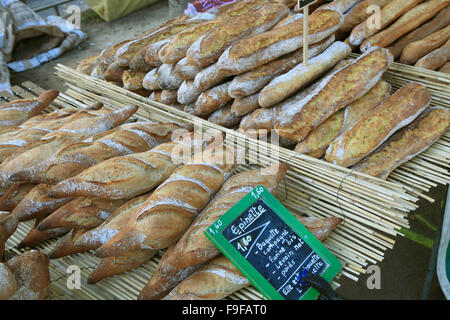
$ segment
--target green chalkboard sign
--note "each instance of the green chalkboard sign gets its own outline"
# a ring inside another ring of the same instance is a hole
[[[321,276],[326,280],[330,282],[343,267],[337,258],[298,221],[276,198],[262,186],[258,186],[205,231],[206,235],[222,252],[249,280],[267,299],[276,300],[291,300],[316,299],[319,293],[301,281],[301,277],[308,271]]]
[[[301,9],[307,6],[314,4],[314,3],[318,1],[316,0],[298,0],[298,8]]]

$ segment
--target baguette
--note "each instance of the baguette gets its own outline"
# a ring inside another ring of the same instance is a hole
[[[361,23],[365,21],[372,14],[368,9],[372,6],[376,6],[381,9],[386,5],[392,0],[363,0],[355,5],[351,10],[344,15],[344,20],[342,25],[339,31],[345,33],[350,32],[357,26]]]
[[[127,70],[123,73],[122,78],[123,87],[128,90],[135,91],[136,91],[144,89],[143,84],[143,80],[147,73],[148,72],[138,70],[130,71],[132,70]]]
[[[218,300],[226,297],[241,289],[251,285],[250,281],[240,273],[238,269],[223,255],[219,256],[209,261],[203,265],[179,284],[162,299],[165,300],[200,300],[204,299],[213,300]],[[333,218],[321,219],[313,217],[296,217],[299,221],[321,241],[325,240],[333,229],[334,229],[343,221],[339,218]]]
[[[446,73],[450,74],[450,62],[445,63],[442,67],[439,68],[438,72]]]
[[[241,117],[248,114],[253,111],[259,108],[260,108],[258,100],[259,95],[259,91],[258,93],[249,96],[238,98],[236,98],[233,102],[231,106],[231,113],[236,116],[240,116]]]
[[[422,39],[439,30],[447,26],[450,22],[450,8],[446,8],[440,11],[431,21],[424,24],[396,41],[389,49],[393,54],[395,59],[399,59],[403,51],[406,46],[411,43]]]
[[[392,0],[382,8],[380,13],[379,20],[379,29],[375,28],[370,21],[371,21],[371,17],[361,23],[354,28],[351,33],[349,37],[349,41],[352,45],[356,46],[360,46],[364,41],[388,26],[404,13],[413,8],[424,0]]]
[[[293,52],[243,74],[238,75],[233,79],[229,89],[229,94],[234,98],[249,96],[258,92],[271,82],[274,78],[287,72],[303,61],[303,47]],[[318,43],[311,46],[308,51],[308,57],[312,58],[321,53],[331,45],[334,41],[334,34],[328,38]]]
[[[279,21],[273,28],[274,29],[275,29],[286,26],[288,24],[301,19],[303,18],[303,14],[301,13],[295,13],[291,14]]]
[[[21,181],[27,181],[39,183],[55,184],[78,174],[84,170],[94,165],[109,159],[130,154],[148,151],[160,144],[169,141],[172,135],[176,130],[181,129],[178,125],[169,123],[137,122],[139,123],[128,123],[87,140],[70,144],[57,152],[46,160],[16,173],[10,176],[10,179],[16,182]]]
[[[0,197],[0,211],[11,212],[17,205],[31,190],[31,189],[35,187],[35,184],[30,184],[24,183],[26,184],[22,184],[14,185],[8,189],[6,193]]]
[[[250,37],[267,31],[283,18],[287,16],[289,11],[285,5],[269,2],[250,12],[244,16],[240,15],[235,17],[230,18],[224,23],[218,25],[205,34],[192,44],[186,53],[187,59],[192,63],[204,68],[216,62],[225,50],[234,43],[244,38]]]
[[[177,92],[177,101],[181,104],[186,105],[190,104],[194,104],[202,92],[197,89],[194,85],[194,81],[190,80],[185,80],[180,86]]]
[[[345,167],[353,166],[381,145],[385,141],[396,131],[406,126],[414,120],[419,114],[423,112],[430,102],[431,98],[429,90],[422,84],[413,82],[401,88],[393,95],[376,109],[361,120],[349,130],[336,139],[329,147],[326,153],[325,159],[330,162]]]
[[[161,102],[161,96],[162,90],[155,90],[150,94],[149,99],[159,102]]]
[[[293,94],[299,91],[318,78],[340,61],[346,58],[351,52],[350,46],[342,42],[335,42],[320,54],[310,60],[307,65],[301,63],[286,73],[273,79],[268,85],[261,90],[259,97],[259,105],[266,108],[272,106],[284,100]]]
[[[335,0],[330,3],[323,6],[323,8],[334,10],[341,12],[343,14],[350,10],[351,9],[358,4],[361,0]]]
[[[97,198],[88,198],[80,197],[66,204],[52,213],[41,222],[38,226],[38,230],[41,231],[58,228],[81,229],[92,229],[102,224],[109,216],[112,213],[122,205],[124,204],[124,200],[105,200]]]
[[[158,77],[159,87],[164,90],[175,90],[179,88],[183,82],[183,79],[179,78],[173,73],[173,69],[174,65],[164,64],[162,66],[158,68]]]
[[[33,219],[47,216],[59,208],[73,200],[74,199],[69,197],[63,198],[52,198],[47,195],[53,186],[45,184],[40,184],[35,187],[25,196],[23,200],[19,202],[12,212],[17,218],[20,222],[32,220]]]
[[[142,83],[144,88],[148,90],[161,90],[161,87],[159,81],[158,68],[155,68],[147,73],[144,78]]]
[[[419,60],[414,66],[418,67],[431,70],[435,70],[439,68],[445,64],[446,62],[450,60],[450,40],[449,40],[441,47],[431,52]]]
[[[84,233],[88,230],[86,229],[73,229],[62,237],[58,239],[52,248],[48,253],[49,259],[56,259],[71,255],[73,254],[82,253],[86,251],[86,249],[82,247],[74,245],[75,241]]]
[[[228,149],[222,146],[195,154],[192,161],[177,169],[173,173],[164,183],[159,186],[140,208],[128,224],[114,237],[95,251],[96,256],[102,258],[117,255],[124,251],[140,249],[164,249],[175,243],[183,234],[198,214],[208,203],[217,191],[228,178],[235,166],[234,154]]]
[[[231,109],[232,105],[233,104],[229,103],[213,112],[208,118],[208,121],[216,124],[223,127],[230,128],[231,128],[240,123],[242,117],[241,116],[237,116],[233,114]]]
[[[100,53],[98,53],[82,60],[79,64],[76,69],[76,71],[87,75],[91,75],[91,74],[96,67],[97,67],[98,59],[100,55]]]
[[[49,90],[42,93],[39,97],[32,99],[26,99],[16,100],[5,104],[0,106],[0,128],[11,126],[17,126],[21,124],[30,118],[39,114],[46,108],[56,99],[59,94],[59,92],[55,90]]]
[[[60,228],[50,229],[43,231],[39,231],[37,228],[39,224],[45,217],[45,216],[36,219],[33,227],[28,233],[25,237],[17,246],[17,248],[21,248],[30,247],[40,244],[45,241],[63,236],[68,233],[72,229],[66,228]]]
[[[174,104],[178,102],[177,98],[178,96],[178,90],[162,90],[160,100],[161,98],[161,102],[166,104],[170,105]]]
[[[430,19],[441,10],[450,5],[450,0],[429,0],[411,9],[400,17],[400,18],[387,28],[367,39],[361,44],[361,50],[364,51],[372,47],[387,47],[402,36],[413,30]]]
[[[14,276],[17,284],[17,289],[13,296],[10,297],[10,300],[43,300],[48,296],[50,284],[49,259],[45,253],[34,250],[17,255],[10,259],[6,264]]]
[[[15,279],[14,276],[9,268],[4,264],[0,262],[0,300],[7,300],[15,293],[17,288],[17,284]]]
[[[160,145],[146,152],[109,159],[91,167],[74,177],[63,181],[53,187],[49,194],[53,197],[84,196],[90,196],[113,200],[130,199],[145,193],[151,190],[169,177],[172,173],[180,164],[180,160],[175,152],[177,150],[186,143],[192,143],[197,146],[191,149],[189,145],[189,152],[200,149],[210,142],[202,137],[195,136],[190,140],[191,135],[187,136],[182,136],[180,140],[173,142],[168,142]]]
[[[382,103],[389,97],[391,88],[390,84],[382,80],[365,95],[348,106],[344,109],[341,109],[316,128],[312,130],[306,138],[306,139],[297,144],[295,151],[302,154],[317,158],[324,156],[328,147],[339,135],[348,130],[356,123]]]
[[[225,182],[221,189],[210,203],[200,214],[176,244],[170,247],[163,256],[155,272],[139,295],[139,299],[149,300],[162,298],[164,296],[181,281],[195,270],[203,263],[217,256],[220,252],[205,235],[204,232],[208,227],[230,209],[258,185],[262,185],[273,194],[286,173],[287,167],[283,164],[276,164],[263,170],[257,169],[240,173],[233,176]]]
[[[222,54],[217,63],[219,72],[225,76],[237,75],[246,72],[278,58],[286,54],[294,51],[303,46],[303,19],[300,19],[284,26],[264,33],[241,40],[234,44]],[[332,10],[319,10],[310,15],[309,20],[309,28],[308,43],[313,44],[319,42],[335,33],[339,28],[343,20],[343,16],[339,12]]]
[[[128,70],[128,67],[124,67],[120,66],[117,62],[113,62],[105,71],[103,74],[103,79],[114,84],[118,86],[122,86],[122,80],[124,72]]]
[[[184,80],[193,80],[198,73],[201,72],[202,68],[192,63],[186,57],[177,62],[177,63],[174,67],[173,71],[175,75],[176,76]]]
[[[172,38],[170,42],[165,45],[159,50],[158,55],[161,61],[165,64],[174,64],[186,56],[186,52],[193,43],[207,32],[218,25],[220,24],[216,19],[211,21],[203,22],[187,30],[181,32],[176,35]]]
[[[450,109],[442,107],[431,107],[426,110],[415,120],[411,124],[397,132],[387,140],[376,150],[352,168],[354,171],[370,175],[384,180],[387,179],[391,172],[401,165],[427,149],[443,135],[447,131],[450,126]]]
[[[17,228],[19,222],[17,218],[14,214],[12,214],[5,212],[0,212],[0,261],[3,260],[3,256],[5,248],[6,242],[8,241],[9,237],[13,235]]]
[[[163,63],[159,57],[159,54],[158,54],[162,47],[169,43],[171,41],[171,37],[154,43],[147,47],[148,48],[144,48],[145,50],[145,63],[150,66],[155,67],[160,67]]]
[[[225,105],[232,100],[228,93],[229,86],[231,82],[229,81],[212,88],[202,93],[198,98],[195,104],[195,115],[207,115]]]

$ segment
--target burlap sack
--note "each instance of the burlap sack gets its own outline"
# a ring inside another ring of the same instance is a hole
[[[104,21],[110,22],[117,19],[125,16],[131,13],[146,7],[162,0],[86,0],[90,8],[98,14]]]

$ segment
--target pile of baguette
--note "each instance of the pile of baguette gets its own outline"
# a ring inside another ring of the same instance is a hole
[[[221,299],[251,284],[221,253],[202,232],[231,208],[258,185],[262,185],[274,194],[286,174],[287,166],[278,162],[268,167],[238,173],[235,151],[224,145],[222,136],[210,136],[173,123],[130,121],[138,107],[130,106],[112,112],[99,103],[81,110],[63,109],[44,114],[40,114],[58,95],[58,91],[50,90],[35,99],[19,100],[0,106],[0,147],[2,158],[0,165],[0,260],[0,299],[46,299],[50,289],[49,260],[90,251],[101,261],[86,281],[92,285],[104,279],[136,268],[146,263],[160,250],[166,250],[156,271],[148,280],[148,284],[142,288],[140,299]],[[44,254],[34,250],[11,257],[11,251],[5,252],[5,244],[16,231],[19,223],[34,220],[34,226],[18,246],[22,248],[32,247],[47,240],[57,238],[50,250]],[[322,241],[341,223],[341,219],[333,217],[324,219],[294,215],[297,219]]]

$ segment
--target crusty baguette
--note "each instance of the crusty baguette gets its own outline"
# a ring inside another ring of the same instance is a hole
[[[416,62],[415,66],[418,67],[431,70],[435,70],[439,68],[444,65],[444,64],[450,60],[450,40],[449,40],[441,47],[431,52]]]
[[[124,251],[140,249],[164,249],[175,243],[183,234],[198,214],[207,204],[228,178],[235,166],[234,153],[229,149],[222,146],[213,148],[194,155],[193,160],[175,170],[171,176],[158,187],[140,208],[128,224],[114,237],[95,251],[96,256],[104,258],[110,256],[118,255]]]
[[[371,6],[376,6],[382,8],[392,0],[363,0],[355,5],[355,6],[344,15],[344,21],[339,31],[342,32],[350,32],[358,25],[364,21],[373,13],[369,10]]]
[[[299,91],[318,78],[340,61],[346,58],[351,53],[351,49],[347,44],[338,41],[330,45],[325,51],[309,60],[307,65],[301,63],[286,73],[279,76],[274,79],[266,86],[261,91],[259,97],[259,105],[266,108],[273,106],[289,97]]]
[[[45,184],[39,184],[32,189],[17,205],[12,212],[17,218],[20,222],[24,221],[28,221],[37,218],[44,217],[50,214],[67,203],[73,200],[73,199],[69,197],[63,198],[52,198],[47,195],[53,186]]]
[[[218,20],[213,20],[201,23],[187,30],[181,32],[177,34],[172,38],[170,42],[165,45],[159,50],[158,54],[161,61],[166,64],[174,64],[186,56],[186,52],[193,43],[207,32],[219,24]]]
[[[361,50],[364,51],[372,47],[387,47],[402,36],[413,30],[430,19],[441,10],[450,5],[450,0],[429,0],[411,9],[400,17],[400,18],[387,28],[367,39],[361,44]]]
[[[149,99],[159,102],[161,102],[161,96],[162,90],[155,90],[150,94]]]
[[[19,222],[17,217],[13,214],[11,214],[7,212],[0,212],[0,261],[3,260],[3,254],[5,249],[5,245],[10,236],[16,231]]]
[[[80,246],[75,246],[75,241],[84,233],[89,229],[73,229],[62,237],[58,239],[52,248],[48,253],[49,259],[56,259],[60,258],[74,254],[81,253],[86,251],[86,249]]]
[[[255,94],[244,97],[238,98],[234,100],[231,106],[231,113],[236,116],[241,116],[241,117],[255,110],[260,107],[258,102],[259,92],[255,93]]]
[[[396,131],[406,126],[414,120],[419,114],[423,112],[430,102],[431,98],[429,90],[423,85],[419,83],[413,82],[403,87],[372,112],[367,115],[349,130],[344,133],[334,141],[329,147],[326,153],[325,159],[330,162],[345,167],[353,166],[381,145],[385,141]]]
[[[164,90],[175,90],[179,88],[183,82],[184,80],[180,78],[177,77],[173,71],[174,65],[170,64],[163,64],[162,66],[158,68],[158,79],[159,87]]]
[[[250,12],[244,16],[240,15],[229,19],[224,23],[219,25],[212,29],[192,44],[186,53],[186,57],[191,63],[196,64],[201,67],[205,67],[215,63],[223,52],[230,46],[241,39],[262,33],[270,29],[283,18],[287,16],[289,11],[287,7],[281,4],[273,3],[269,2]]]
[[[186,105],[190,104],[194,104],[202,92],[196,88],[195,88],[193,80],[185,80],[180,86],[177,92],[177,101],[181,104]]]
[[[174,67],[173,71],[176,76],[184,80],[193,80],[195,77],[203,68],[200,67],[192,63],[186,57],[177,62],[177,63]]]
[[[390,95],[391,85],[381,79],[377,85],[372,88],[368,93],[345,108],[340,110],[333,115],[320,125],[311,131],[305,139],[297,144],[295,151],[316,158],[321,158],[325,153],[328,147],[339,135],[348,130],[357,122],[385,101]]]
[[[416,41],[420,40],[441,29],[450,24],[450,7],[441,10],[433,19],[417,28],[406,35],[397,40],[389,49],[393,54],[395,59],[398,59],[401,55],[405,47],[409,44]]]
[[[137,122],[124,124],[114,129],[95,136],[90,139],[83,142],[78,142],[70,144],[59,151],[44,161],[11,175],[10,179],[14,181],[27,181],[37,183],[55,184],[78,174],[84,170],[94,165],[115,157],[147,151],[162,143],[170,141],[172,135],[176,130],[181,129],[178,125],[170,123]]]
[[[450,126],[450,109],[442,107],[431,107],[426,110],[415,120],[411,124],[397,132],[387,140],[376,150],[352,168],[355,171],[377,177],[381,179],[387,179],[391,172],[401,165],[427,149],[435,142],[447,131]]]
[[[392,0],[382,8],[380,13],[379,20],[379,26],[381,30],[387,27],[405,12],[419,4],[422,0]],[[349,41],[352,45],[356,46],[360,46],[364,40],[379,32],[380,29],[375,28],[375,27],[371,21],[371,16],[368,19],[362,22],[353,29],[349,37]]]
[[[17,285],[17,289],[13,296],[9,298],[12,300],[43,300],[48,296],[50,284],[49,259],[46,254],[32,249],[31,251],[20,254],[10,259],[6,264],[12,272],[16,280]]]
[[[77,71],[84,74],[89,75],[90,75],[97,66],[99,55],[100,57],[100,52],[98,53],[93,55],[89,57],[82,60],[77,67],[76,70]]]
[[[235,77],[230,85],[229,92],[230,96],[235,98],[249,96],[259,91],[269,84],[272,79],[287,72],[303,61],[303,47],[293,52],[261,66],[245,73]],[[321,53],[334,42],[334,34],[328,38],[318,43],[311,46],[308,51],[308,57],[312,58]]]
[[[361,0],[335,0],[328,4],[326,4],[322,7],[325,8],[338,11],[342,13],[343,14],[350,10],[353,7],[358,4]]]
[[[122,86],[122,82],[123,74],[127,69],[128,71],[128,67],[124,67],[120,66],[117,62],[113,62],[105,71],[102,78],[108,82],[110,82],[114,83],[119,86]]]
[[[0,106],[0,128],[11,126],[16,126],[21,124],[30,118],[40,113],[52,103],[56,99],[59,94],[58,90],[49,90],[42,93],[39,97],[32,99],[26,99],[16,100],[5,104]]]
[[[159,81],[158,68],[154,68],[156,69],[153,69],[146,74],[143,80],[143,87],[148,90],[161,90],[160,84]]]
[[[139,295],[139,299],[159,299],[165,295],[182,280],[195,270],[198,266],[220,254],[220,252],[205,235],[204,232],[210,225],[218,219],[258,185],[263,185],[269,192],[274,193],[282,179],[284,178],[287,168],[284,164],[276,164],[263,170],[257,169],[244,172],[234,175],[226,181],[215,197],[191,225],[178,242],[167,250],[160,262],[156,271]]]
[[[122,82],[125,89],[133,91],[136,91],[144,89],[143,84],[143,80],[147,73],[147,72],[139,70],[133,70],[135,71],[127,70],[123,73],[122,78]]]
[[[0,211],[11,212],[17,205],[31,190],[31,189],[35,187],[35,184],[29,184],[26,183],[22,184],[14,185],[10,187],[6,193],[0,197]]]
[[[178,141],[164,143],[146,152],[109,159],[89,168],[78,175],[72,178],[63,181],[53,187],[49,194],[53,197],[82,196],[91,196],[114,200],[123,199],[130,199],[152,190],[155,187],[168,178],[180,163],[180,160],[175,152],[185,143],[193,143],[200,146],[200,149],[210,142],[202,139],[205,137],[194,137],[190,140],[191,135],[181,137]],[[194,151],[191,149],[199,150],[189,146],[187,152]]]
[[[220,108],[215,111],[208,117],[208,121],[227,128],[231,128],[235,126],[240,123],[242,116],[238,116],[232,113],[231,106],[232,108],[232,103],[228,103],[228,104]]]
[[[233,100],[228,93],[228,89],[231,81],[223,83],[212,88],[202,93],[198,98],[195,104],[195,111],[196,115],[207,115],[225,105],[229,102]]]
[[[272,29],[283,27],[286,25],[295,21],[303,18],[303,14],[301,13],[291,13],[291,14],[279,21]],[[279,2],[278,0],[277,2]]]
[[[92,229],[102,224],[109,216],[112,213],[122,205],[126,201],[120,200],[105,200],[98,198],[87,197],[89,198],[80,197],[66,204],[49,215],[38,225],[38,230],[41,231],[58,228],[83,229]]]
[[[223,255],[219,256],[207,262],[175,287],[167,296],[162,299],[167,300],[190,299],[212,299],[216,300],[221,299],[245,287],[250,286],[250,281],[242,275],[234,265]],[[324,241],[328,236],[342,221],[342,219],[334,217],[324,219],[313,217],[302,217],[294,215],[319,241]]]
[[[303,45],[303,19],[300,19],[284,26],[261,34],[240,40],[229,48],[222,54],[217,63],[219,72],[225,76],[235,75],[246,72],[278,58],[288,53],[295,51]],[[343,16],[339,12],[332,10],[324,9],[312,13],[309,18],[309,29],[308,42],[311,44],[317,43],[335,33],[339,28],[343,20]]]
[[[164,103],[170,105],[175,104],[179,101],[177,100],[178,94],[178,90],[162,90],[160,98],[162,103]]]
[[[440,72],[445,73],[450,73],[450,62],[446,62],[443,66],[439,68],[440,69],[436,71]]]
[[[41,221],[45,218],[45,216],[36,219],[33,227],[28,233],[25,237],[17,246],[19,248],[31,247],[35,245],[40,244],[45,241],[56,238],[60,237],[68,233],[72,229],[66,228],[61,228],[49,229],[45,231],[38,231],[37,227]]]
[[[162,65],[163,63],[159,57],[159,54],[158,54],[162,47],[163,47],[170,42],[172,38],[169,38],[156,42],[145,48],[145,63],[150,66],[154,67],[158,67]]]
[[[7,300],[15,293],[17,288],[17,284],[13,274],[9,268],[4,264],[0,262],[0,300]]]

